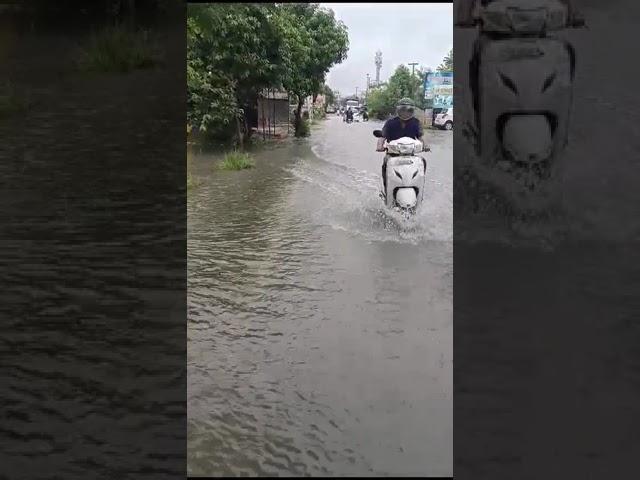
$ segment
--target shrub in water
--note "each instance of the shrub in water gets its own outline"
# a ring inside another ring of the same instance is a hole
[[[226,170],[240,170],[254,167],[254,163],[248,154],[243,152],[236,151],[226,154],[220,166],[221,169]]]
[[[310,124],[308,120],[301,120],[301,121],[295,134],[296,137],[305,137],[310,135]]]
[[[127,72],[135,69],[152,67],[156,62],[147,32],[133,32],[120,27],[111,27],[92,36],[87,47],[82,52],[78,63],[81,70],[99,72]]]

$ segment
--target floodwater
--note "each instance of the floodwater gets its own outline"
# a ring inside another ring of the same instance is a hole
[[[452,264],[452,132],[427,131],[428,184],[422,209],[409,224],[385,210],[377,192],[382,154],[376,152],[372,130],[382,126],[377,122],[346,124],[333,115],[313,129],[308,139],[287,139],[256,150],[256,168],[238,172],[216,170],[220,154],[191,150],[191,170],[198,185],[188,196],[188,475],[452,475]]]

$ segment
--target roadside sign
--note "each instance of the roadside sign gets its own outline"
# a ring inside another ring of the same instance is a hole
[[[443,72],[437,71],[435,72],[428,72],[425,76],[425,85],[424,89],[425,93],[425,99],[432,99],[434,108],[453,108],[453,72]]]

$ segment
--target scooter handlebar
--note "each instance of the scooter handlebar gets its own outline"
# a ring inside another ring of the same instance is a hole
[[[483,23],[482,18],[478,17],[474,17],[471,21],[459,21],[455,22],[454,26],[460,28],[469,28],[482,27]],[[580,14],[573,18],[568,20],[566,24],[566,28],[588,28],[584,17]]]

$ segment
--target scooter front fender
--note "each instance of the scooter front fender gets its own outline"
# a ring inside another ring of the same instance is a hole
[[[412,187],[401,187],[396,190],[395,198],[396,204],[401,208],[406,209],[415,208],[417,204],[417,198],[415,189]]]
[[[544,115],[539,114],[537,115],[516,115],[508,117],[503,128],[502,139],[502,148],[504,153],[512,160],[518,163],[535,163],[550,158],[553,152],[553,137],[550,124]]]

